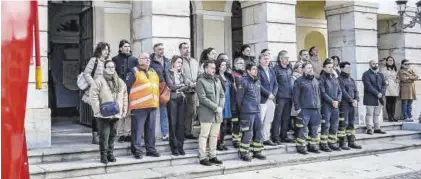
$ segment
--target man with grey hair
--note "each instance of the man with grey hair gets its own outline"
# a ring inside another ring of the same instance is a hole
[[[362,74],[362,79],[364,86],[364,95],[363,104],[366,105],[366,120],[367,134],[373,134],[373,122],[374,124],[374,133],[386,134],[380,128],[380,113],[384,104],[383,98],[386,91],[386,84],[384,76],[381,72],[380,73],[378,67],[378,62],[374,60],[370,60],[369,64],[371,68]]]
[[[293,142],[293,140],[289,138],[287,134],[289,127],[291,124],[290,116],[292,107],[292,98],[293,92],[292,75],[293,71],[290,64],[289,59],[288,52],[285,50],[283,50],[278,53],[277,62],[278,62],[274,68],[275,73],[278,87],[278,91],[276,95],[276,104],[277,104],[275,112],[275,118],[272,127],[272,139],[276,144],[280,145],[281,142]]]

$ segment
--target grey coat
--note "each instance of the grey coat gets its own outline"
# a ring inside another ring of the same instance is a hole
[[[198,97],[199,103],[198,111],[197,112],[200,122],[205,123],[222,123],[222,111],[218,116],[216,113],[218,107],[224,108],[225,99],[225,95],[223,89],[222,84],[217,77],[213,77],[205,73],[198,76],[196,87],[196,92]]]

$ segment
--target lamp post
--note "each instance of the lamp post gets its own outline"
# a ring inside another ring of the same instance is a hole
[[[406,5],[408,1],[406,0],[397,0],[396,3],[398,5],[399,11],[398,9],[399,17],[399,22],[401,26],[402,29],[410,28],[414,27],[417,23],[420,24],[421,24],[421,0],[420,0],[416,3],[417,9],[414,16],[410,15],[408,15],[407,10],[407,5]],[[404,23],[404,20],[405,16],[410,18],[410,22],[407,24]]]

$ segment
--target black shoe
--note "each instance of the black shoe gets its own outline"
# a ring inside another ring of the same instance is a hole
[[[244,161],[250,162],[252,159],[252,158],[249,154],[245,153],[240,153],[240,159]]]
[[[277,145],[270,140],[267,140],[263,142],[263,145],[270,146],[275,146]]]
[[[320,150],[326,152],[332,152],[332,151],[328,146],[327,144],[320,144]]]
[[[348,145],[350,148],[357,149],[362,149],[362,146],[359,145],[355,143],[355,136],[353,135],[349,135],[351,136],[347,136],[348,141]]]
[[[105,164],[109,164],[107,163],[109,162],[106,155],[101,155],[101,158],[100,159],[101,163]]]
[[[222,144],[218,144],[220,145],[217,145],[217,150],[219,151],[223,151],[224,150],[222,146]]]
[[[281,145],[281,141],[279,140],[274,140],[274,143],[277,145]]]
[[[372,135],[373,134],[373,130],[371,129],[367,129],[366,133],[370,135]]]
[[[143,157],[144,156],[140,153],[135,153],[134,156],[136,159],[142,159]]]
[[[374,133],[385,134],[387,133],[385,132],[380,129],[376,129],[375,131],[374,129]]]
[[[178,150],[179,154],[183,156],[185,155],[185,152],[182,148]]]
[[[261,154],[261,152],[257,152],[259,153],[254,153],[253,156],[253,158],[256,158],[260,160],[266,160],[266,157]]]
[[[148,152],[147,151],[146,156],[156,157],[160,157],[160,154],[158,152],[154,151],[152,152]]]
[[[185,136],[186,139],[190,139],[194,140],[195,139],[199,139],[192,134],[188,134],[186,135]]]
[[[119,143],[121,143],[125,142],[125,136],[120,136],[118,140]]]
[[[345,137],[340,137],[338,143],[339,141],[339,147],[343,150],[349,150],[351,149],[347,146],[347,142]]]
[[[128,136],[126,136],[124,141],[127,142],[131,142],[132,139],[130,135]]]
[[[321,153],[319,149],[316,145],[309,145],[308,150],[308,152],[316,153],[318,153],[316,154]]]
[[[332,144],[328,144],[328,146],[331,150],[336,151],[341,151],[341,148],[337,145],[339,144],[333,143]]]
[[[209,158],[209,162],[215,164],[222,164],[223,162],[219,160],[215,157],[210,159]]]
[[[294,140],[287,137],[283,139],[280,141],[287,143],[293,143],[294,141]]]
[[[172,155],[177,156],[179,156],[179,151],[172,151],[172,153],[171,151]]]
[[[227,146],[223,145],[222,147],[224,151],[230,150],[229,149]]]
[[[200,160],[200,164],[206,166],[210,166],[213,164],[207,159],[202,159],[204,160]]]
[[[113,153],[109,152],[111,153],[108,153],[107,158],[109,162],[116,162],[116,158],[114,157]]]
[[[302,155],[307,155],[308,153],[306,149],[306,147],[302,146],[297,146],[296,149],[297,149],[297,153],[304,154]]]

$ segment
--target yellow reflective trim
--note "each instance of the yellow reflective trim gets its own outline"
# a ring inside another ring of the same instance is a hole
[[[305,143],[306,141],[306,139],[296,138],[296,141],[301,143]]]
[[[249,152],[249,150],[248,149],[244,149],[240,148],[239,151],[242,152]]]
[[[248,144],[240,143],[240,147],[242,147],[249,148],[250,144]]]
[[[238,118],[232,118],[231,121],[234,122],[238,122],[239,121]]]
[[[255,152],[259,152],[263,150],[263,148],[253,148],[254,153]]]
[[[321,140],[317,137],[315,137],[310,140],[314,141],[318,141]]]
[[[338,137],[345,137],[346,136],[345,132],[344,134],[341,133],[340,135],[338,132]]]
[[[346,134],[354,134],[356,132],[353,130],[346,130]]]
[[[336,138],[336,134],[329,134],[329,136],[327,137],[332,138]]]
[[[320,143],[325,144],[329,143],[328,142],[327,140],[321,140]]]
[[[339,118],[339,121],[344,121],[346,119],[342,118]]]
[[[338,141],[336,140],[330,139],[329,138],[328,143],[336,143]]]
[[[323,140],[328,138],[328,136],[326,135],[322,135],[319,137]]]
[[[302,124],[296,124],[296,128],[297,127],[301,128],[305,126]]]
[[[310,143],[311,145],[315,145],[319,144],[318,140],[317,142],[315,141],[311,141]],[[323,143],[321,140],[320,143]]]
[[[262,144],[257,142],[254,142],[250,145],[257,147],[259,147],[264,146]]]
[[[249,127],[244,127],[246,128],[242,128],[242,131],[248,131],[249,129]]]

